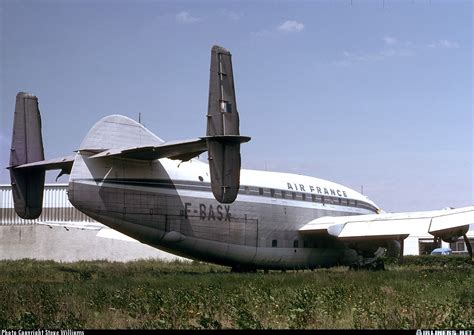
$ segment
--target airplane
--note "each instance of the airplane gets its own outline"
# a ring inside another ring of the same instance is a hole
[[[345,186],[322,179],[294,174],[241,169],[240,145],[249,141],[250,137],[240,135],[231,54],[226,48],[213,46],[211,52],[209,95],[206,136],[195,139],[165,142],[140,123],[122,115],[112,115],[102,118],[91,128],[74,155],[45,160],[41,128],[41,119],[36,96],[23,92],[17,93],[9,168],[16,214],[25,219],[36,219],[41,213],[46,170],[60,170],[59,176],[69,173],[68,198],[73,206],[95,220],[136,240],[162,250],[187,258],[229,266],[233,272],[252,272],[258,269],[271,270],[311,269],[341,265],[356,269],[384,269],[383,256],[399,257],[403,256],[403,240],[411,233],[428,232],[438,241],[452,242],[463,236],[472,259],[472,249],[466,235],[470,224],[474,224],[474,206],[425,212],[385,213],[369,198]],[[208,164],[195,158],[208,151]]]

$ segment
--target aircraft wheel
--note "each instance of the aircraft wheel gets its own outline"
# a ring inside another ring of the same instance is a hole
[[[383,271],[385,270],[385,266],[383,260],[379,259],[377,259],[373,264],[372,270],[373,269],[375,271]]]

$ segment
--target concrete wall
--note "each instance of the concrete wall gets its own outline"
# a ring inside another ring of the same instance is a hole
[[[127,261],[139,259],[159,259],[166,260],[183,259],[178,257],[151,247],[141,243],[107,238],[97,237],[98,230],[82,230],[73,228],[68,231],[62,227],[55,227],[51,228],[43,225],[10,225],[8,226],[0,226],[0,259],[18,259],[27,258],[43,260],[52,260],[66,262],[72,262],[80,260],[94,260]]]
[[[14,211],[11,185],[0,185],[0,259],[18,259],[27,258],[68,262],[84,260],[93,260],[128,261],[140,259],[157,258],[165,260],[183,259],[151,247],[134,240],[132,242],[123,235],[105,227],[74,208],[69,201],[67,195],[67,184],[46,184],[43,201],[43,212],[37,220],[24,220],[18,217]],[[95,226],[98,230],[84,230],[73,228],[67,230],[63,227],[54,226],[54,224],[85,225]],[[97,236],[98,232],[102,236],[112,236],[115,238],[106,238]],[[50,223],[52,228],[39,223]]]

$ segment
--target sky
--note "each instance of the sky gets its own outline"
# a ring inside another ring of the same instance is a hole
[[[301,1],[72,1],[0,1],[0,167],[7,167],[16,93],[23,90],[39,97],[46,159],[70,155],[96,121],[109,114],[122,114],[137,120],[140,112],[144,125],[165,140],[189,139],[205,135],[211,45],[220,45],[231,50],[241,134],[253,137],[241,150],[243,168],[296,173],[326,179],[361,191],[386,211],[414,211],[473,205],[473,77],[472,28],[473,5],[471,1],[403,0]],[[8,171],[1,168],[0,183],[9,183]],[[47,177],[54,181],[56,171]],[[67,183],[67,175],[58,180]]]

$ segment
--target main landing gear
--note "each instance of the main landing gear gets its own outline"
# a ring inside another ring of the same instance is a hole
[[[376,259],[372,261],[364,264],[359,263],[351,264],[349,267],[350,270],[355,271],[363,270],[376,271],[384,271],[385,269],[384,261],[380,259]]]

